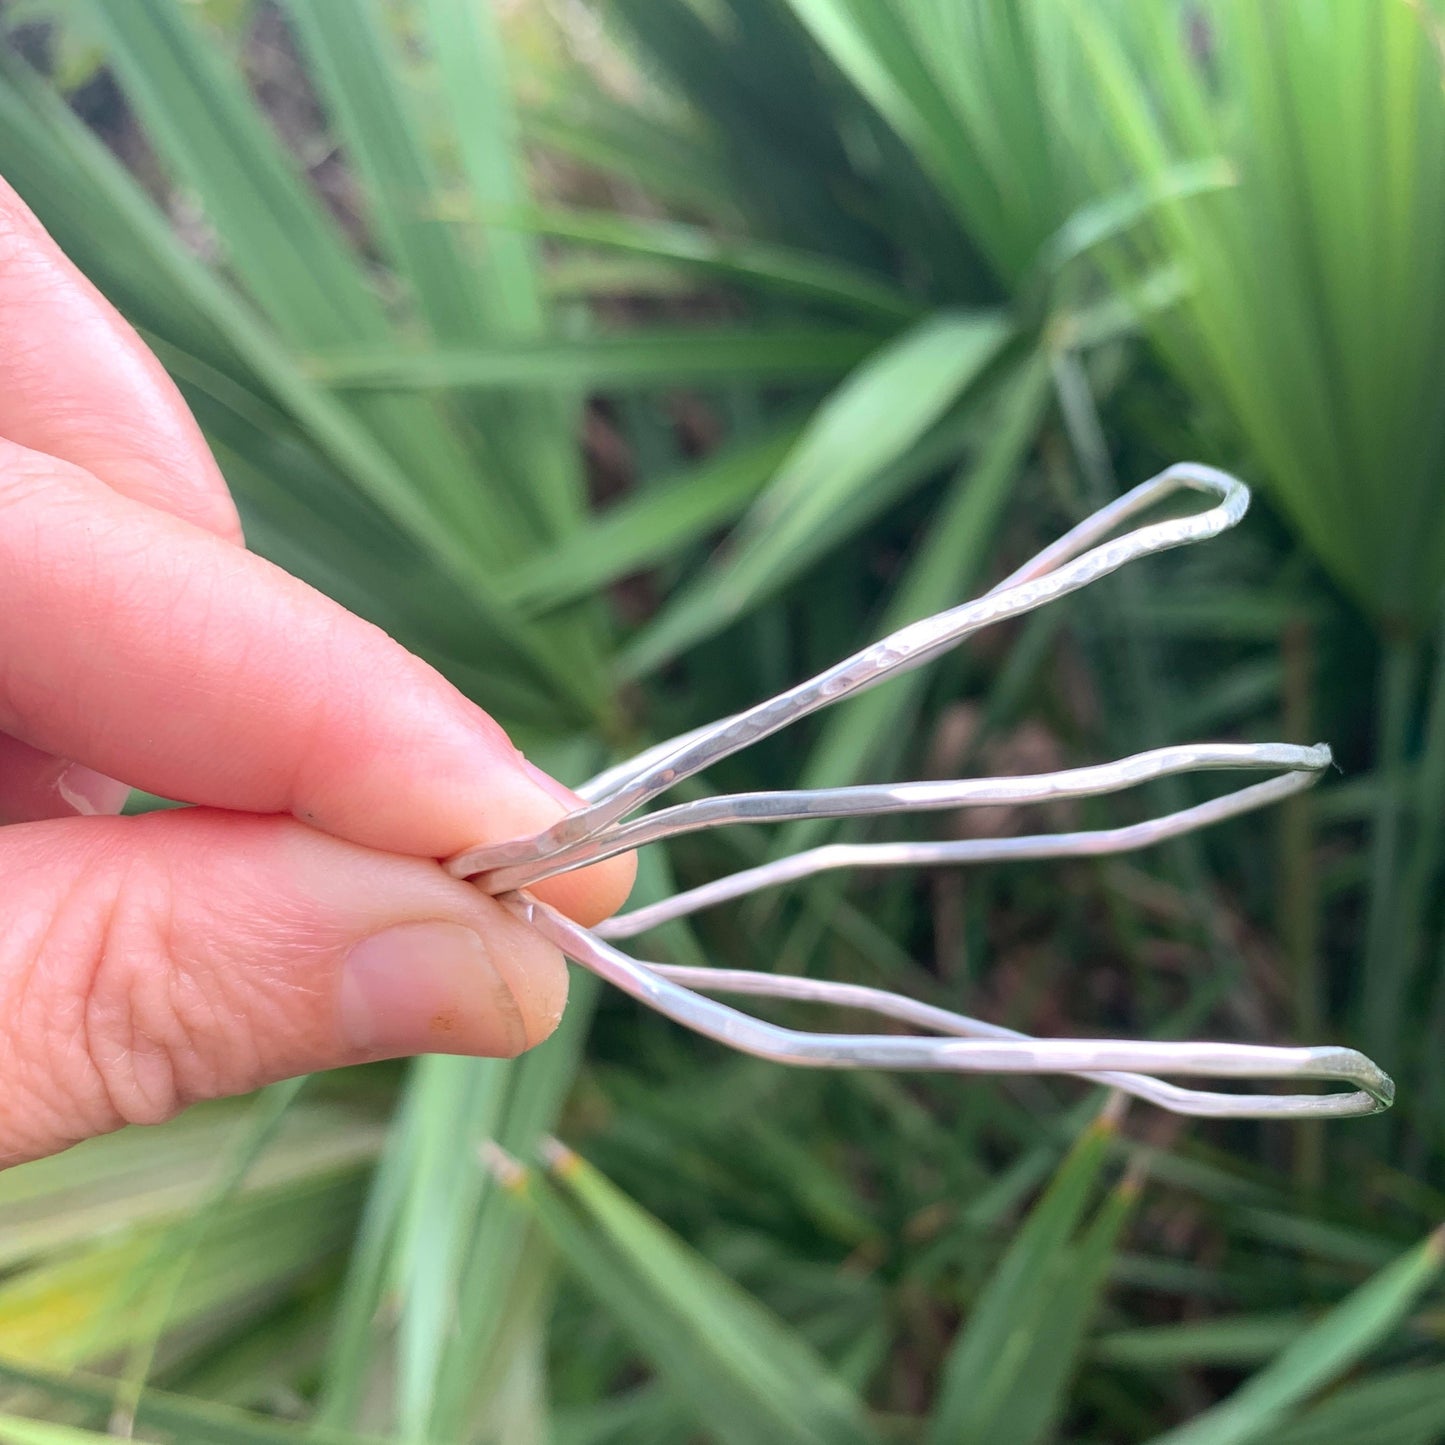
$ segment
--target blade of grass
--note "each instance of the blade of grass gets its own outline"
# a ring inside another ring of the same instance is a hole
[[[1436,1233],[1374,1276],[1285,1349],[1278,1358],[1223,1401],[1187,1423],[1158,1437],[1150,1445],[1245,1445],[1258,1441],[1272,1441],[1300,1404],[1344,1372],[1391,1333],[1445,1264],[1445,1234]]]
[[[408,1125],[416,1105],[414,1088],[403,1101],[368,1189],[331,1328],[329,1348],[321,1374],[314,1418],[317,1428],[336,1428],[356,1419],[366,1386],[375,1368],[374,1356],[381,1319],[386,1316],[392,1282],[389,1266],[392,1237],[406,1197],[416,1134]]]
[[[795,443],[801,424],[791,420],[717,451],[676,474],[660,478],[599,514],[568,540],[500,578],[498,591],[527,616],[567,604],[676,554],[736,519],[762,488]]]
[[[866,265],[887,248],[872,219],[848,203],[839,204],[839,188],[848,191],[848,144],[866,148],[880,139],[865,110],[822,75],[817,54],[796,22],[779,5],[738,2],[707,12],[693,5],[655,4],[648,0],[614,0],[607,13],[655,79],[700,118],[704,144],[716,149],[728,170],[720,191],[760,234],[788,239],[792,244]],[[900,147],[884,161],[883,146],[877,160],[912,174],[913,161]],[[894,220],[901,220],[911,210],[902,196],[890,188]],[[703,202],[702,215],[716,214],[717,200]]]
[[[1207,194],[1237,184],[1237,175],[1227,161],[1218,157],[1180,163],[1147,178],[1144,182],[1087,203],[1069,217],[1041,249],[1037,264],[1041,272],[1056,273],[1105,243],[1115,241],[1139,225],[1161,204]]]
[[[515,110],[504,51],[492,9],[462,0],[426,0],[424,11],[429,48],[450,113],[459,158],[470,189],[473,214],[484,223],[495,211],[529,203],[518,114]],[[530,335],[542,332],[546,317],[540,285],[540,267],[534,241],[527,234],[489,226],[482,254],[475,263],[486,281],[486,293],[492,328],[508,335]]]
[[[538,235],[647,256],[783,294],[817,301],[874,321],[904,324],[919,319],[920,305],[896,289],[886,279],[832,258],[789,247],[721,236],[696,226],[618,216],[610,212],[532,211],[498,218],[498,222]]]
[[[380,1368],[398,1377],[394,1416],[406,1439],[427,1441],[460,1437],[483,1405],[477,1392],[502,1384],[476,1365],[508,1350],[507,1305],[529,1263],[527,1230],[477,1162],[476,1149],[492,1136],[514,1149],[529,1149],[554,1122],[580,1063],[597,985],[590,975],[577,974],[561,1025],[552,1038],[517,1061],[432,1060],[428,1074],[414,1076],[372,1197],[344,1293],[335,1341],[324,1375],[320,1418],[333,1427],[356,1420],[368,1382]],[[565,776],[574,769],[544,751],[538,761]],[[588,749],[576,769],[590,772],[595,762]]]
[[[1342,1387],[1298,1420],[1279,1429],[1271,1438],[1270,1445],[1390,1445],[1434,1445],[1445,1432],[1445,1367],[1438,1366],[1395,1371]]]
[[[1069,1390],[1085,1347],[1086,1333],[1100,1305],[1120,1235],[1134,1211],[1139,1192],[1139,1180],[1128,1175],[1108,1195],[1063,1260],[1053,1296],[1034,1333],[1028,1358],[1019,1375],[1019,1383],[1004,1398],[985,1438],[1033,1445],[1058,1438],[1058,1431],[1069,1402]]]
[[[460,227],[441,208],[448,192],[425,144],[398,49],[371,10],[352,14],[316,0],[288,0],[286,10],[306,49],[337,123],[345,152],[365,182],[369,213],[431,336],[444,344],[484,344],[491,334],[536,335],[543,321],[535,274],[526,253],[509,252],[504,272],[492,255],[468,256]],[[492,526],[499,526],[503,507],[511,509],[513,528],[542,536],[570,531],[582,509],[583,497],[571,439],[573,416],[556,398],[515,396],[475,408],[476,435],[471,442],[493,484],[488,490]],[[475,104],[459,117],[458,144],[475,179],[483,136],[494,136],[486,178],[496,187],[497,160],[509,142],[507,85],[495,44],[487,45],[482,7],[434,6],[436,61],[453,100],[462,69],[469,72],[465,96],[487,98],[489,113],[478,117]],[[586,667],[590,648],[579,637],[571,650],[575,666]]]
[[[519,117],[523,138],[532,145],[570,159],[636,187],[642,194],[694,216],[736,218],[727,171],[710,140],[671,114],[665,123],[650,111],[596,93],[595,86],[582,84],[583,95],[568,95],[564,105],[555,101],[522,107]]]
[[[21,1419],[13,1416],[0,1416],[0,1440],[7,1445],[92,1445],[115,1438],[107,1434],[102,1434],[69,1426]]]
[[[647,1386],[617,1397],[582,1405],[559,1407],[554,1413],[554,1445],[666,1445],[681,1438],[688,1427],[688,1418],[659,1386]]]
[[[375,1437],[318,1429],[314,1426],[295,1424],[170,1392],[148,1389],[136,1405],[135,1427],[146,1430],[163,1430],[178,1438],[213,1445],[318,1445],[375,1445]],[[78,1406],[98,1416],[112,1410],[117,1399],[117,1382],[106,1377],[79,1372],[61,1374],[0,1359],[0,1380],[33,1391],[61,1405]],[[116,1439],[114,1431],[84,1439]]]
[[[238,1308],[258,1309],[293,1288],[298,1280],[313,1273],[345,1245],[360,1200],[363,1179],[354,1168],[304,1179],[282,1188],[237,1196],[213,1219],[177,1292],[171,1314],[174,1332]],[[153,1224],[112,1238],[101,1235],[85,1246],[0,1282],[0,1354],[14,1361],[48,1367],[76,1365],[105,1358],[124,1348],[131,1339],[132,1321],[105,1310],[108,1302],[125,1289],[134,1271],[149,1262],[168,1228]]]
[[[961,1445],[998,1440],[995,1426],[1028,1379],[1035,1341],[1057,1303],[1057,1295],[1070,1265],[1070,1243],[1098,1181],[1116,1130],[1111,1119],[1103,1116],[1087,1127],[1016,1235],[983,1288],[944,1365],[937,1404],[928,1428],[928,1445]]]
[[[792,9],[823,49],[908,146],[919,166],[931,177],[956,220],[1007,286],[1017,287],[1033,268],[1039,251],[1075,208],[1082,174],[1078,153],[1098,152],[1089,94],[1078,82],[1073,53],[1059,42],[1059,27],[1052,6],[925,0],[899,5],[882,0],[789,0]],[[1112,193],[1118,174],[1100,179],[1096,195]]]
[[[625,1320],[664,1375],[683,1390],[679,1397],[719,1439],[842,1445],[871,1440],[859,1402],[796,1335],[569,1151],[554,1152],[553,1183],[525,1173],[513,1182],[566,1262]]]
[[[1185,264],[1193,280],[1184,306],[1154,330],[1162,353],[1188,385],[1223,401],[1259,459],[1262,479],[1336,578],[1394,631],[1413,635],[1433,617],[1439,599],[1445,543],[1445,511],[1436,482],[1445,436],[1431,400],[1440,365],[1445,276],[1433,241],[1445,213],[1445,117],[1436,22],[1426,10],[1406,5],[1260,6],[1228,0],[1209,7],[1209,43],[1219,65],[1199,65],[1183,28],[1157,7],[1091,8],[1070,2],[1065,11],[1079,36],[1114,145],[1142,175],[1160,175],[1181,156],[1225,154],[1240,176],[1231,191],[1159,206],[1157,241]]]
[[[200,1106],[167,1125],[91,1140],[63,1154],[0,1173],[0,1265],[8,1272],[29,1262],[73,1251],[99,1232],[117,1233],[156,1223],[167,1228],[202,1201],[212,1176],[215,1140],[240,1128],[245,1105],[228,1103]],[[247,1191],[283,1187],[313,1174],[366,1166],[375,1155],[381,1138],[379,1127],[365,1115],[314,1103],[294,1110],[282,1134],[246,1178]]]
[[[104,39],[108,56],[155,144],[193,191],[227,247],[227,261],[282,338],[294,348],[365,342],[395,344],[386,313],[357,256],[306,185],[217,46],[209,44],[193,8],[176,0],[138,0],[122,18],[109,4],[93,4],[90,13]],[[365,421],[409,473],[408,493],[426,498],[438,521],[483,555],[495,544],[493,532],[478,523],[476,497],[485,487],[468,451],[430,405],[415,398],[380,398],[365,411]]]
[[[952,108],[936,77],[917,48],[902,13],[879,0],[790,0],[792,9],[834,61],[905,140],[962,218],[979,220],[971,156],[965,149]]]
[[[1177,1371],[1202,1365],[1235,1368],[1260,1364],[1276,1356],[1309,1327],[1310,1318],[1297,1312],[1231,1316],[1197,1323],[1143,1327],[1113,1332],[1094,1341],[1089,1356],[1103,1364],[1123,1366],[1133,1369]]]
[[[478,271],[464,256],[458,225],[443,211],[444,183],[421,137],[399,54],[373,8],[351,13],[314,0],[287,0],[285,11],[307,57],[344,152],[362,184],[365,208],[382,250],[415,307],[423,328],[435,340],[458,345],[485,344],[492,309],[478,284]],[[578,494],[560,495],[556,487],[567,475],[554,467],[538,467],[522,487],[511,485],[505,453],[530,430],[523,417],[480,404],[475,436],[467,449],[477,458],[473,470],[485,475],[488,517],[492,528],[531,537],[550,528],[566,528],[577,513]],[[485,88],[485,78],[477,76],[477,88]],[[586,666],[580,651],[575,665]]]
[[[229,249],[229,261],[280,331],[295,341],[381,339],[388,331],[379,302],[364,278],[358,260],[310,190],[303,185],[217,45],[208,45],[185,7],[170,0],[134,0],[123,16],[108,4],[90,4],[89,15],[150,134],[192,184]]]
[[[484,1175],[475,1165],[474,1149],[494,1134],[504,1110],[511,1070],[505,1062],[436,1057],[419,1060],[412,1083],[410,1119],[404,1124],[410,1143],[406,1188],[391,1247],[391,1292],[400,1299],[396,1346],[397,1382],[396,1416],[401,1438],[410,1441],[427,1439],[436,1380],[445,1363],[460,1304],[456,1287],[483,1194]]]
[[[354,348],[316,352],[306,363],[308,374],[325,384],[342,389],[414,391],[492,388],[522,385],[606,390],[632,386],[671,386],[739,378],[755,381],[800,381],[837,376],[868,356],[880,340],[877,333],[856,329],[793,326],[773,328],[638,330],[627,334],[570,339],[498,340],[486,348],[446,349],[408,353],[389,348]]]
[[[1369,906],[1366,923],[1362,972],[1360,1024],[1365,1045],[1382,1058],[1390,1059],[1399,1037],[1405,1003],[1404,925],[1400,913],[1407,802],[1402,783],[1424,649],[1415,639],[1404,639],[1387,643],[1382,661],[1378,712],[1379,782],[1374,815],[1371,821]]]
[[[493,211],[529,204],[528,176],[507,58],[493,8],[458,0],[426,0],[423,17],[430,56],[439,76],[460,166],[469,190],[469,216],[479,230],[480,244],[468,261],[479,277],[492,332],[511,336],[542,336],[552,326],[540,254],[533,237],[493,227],[480,230]],[[512,439],[511,469],[522,494],[541,493],[543,513],[556,536],[574,532],[587,508],[586,486],[575,438],[581,428],[580,397],[515,393],[497,400],[502,416],[482,414],[483,426],[497,426]],[[600,652],[596,637],[583,637],[583,645]]]
[[[986,442],[958,471],[945,497],[929,523],[917,554],[895,587],[875,631],[881,635],[965,599],[978,582],[1026,456],[1036,437],[1049,400],[1047,367],[1034,357],[1003,385]],[[874,767],[881,744],[905,734],[907,720],[919,706],[929,683],[926,672],[914,672],[830,712],[799,777],[800,788],[841,786],[859,781]],[[827,829],[804,821],[781,829],[773,844],[776,855],[814,845]]]
[[[995,315],[943,314],[926,321],[874,355],[823,402],[771,483],[748,511],[727,544],[725,558],[669,603],[629,651],[624,666],[630,677],[647,672],[736,619],[817,558],[836,535],[836,516],[865,497],[881,471],[917,445],[998,356],[1010,335],[1008,324]]]
[[[153,1258],[131,1276],[125,1293],[139,1303],[123,1369],[116,1392],[111,1427],[116,1433],[128,1433],[135,1423],[136,1411],[155,1360],[156,1352],[186,1273],[191,1267],[207,1231],[276,1136],[307,1080],[304,1076],[264,1088],[251,1107],[247,1119],[225,1151],[213,1181],[197,1209],[159,1245]]]
[[[504,1304],[514,1295],[520,1272],[534,1266],[529,1257],[538,1243],[479,1161],[475,1148],[466,1157],[479,1182],[480,1191],[463,1250],[456,1256],[454,1290],[459,1304],[451,1323],[451,1332],[436,1360],[426,1439],[457,1437],[485,1406],[478,1392],[489,1382],[479,1379],[475,1363],[507,1350],[510,1330]],[[493,1137],[505,1148],[531,1151],[543,1134],[554,1126],[579,1069],[600,985],[593,976],[574,970],[566,1014],[560,1027],[545,1044],[528,1052],[510,1071],[510,1089]]]
[[[467,263],[455,225],[439,209],[443,181],[420,137],[400,59],[374,8],[340,10],[317,0],[283,0],[283,8],[311,63],[310,68],[334,117],[348,160],[364,184],[365,205],[380,242],[414,299],[428,330],[439,340],[468,343],[489,332],[490,308],[478,287],[476,269]],[[472,83],[484,90],[487,77],[478,75]]]

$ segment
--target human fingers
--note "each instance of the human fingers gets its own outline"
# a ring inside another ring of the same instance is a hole
[[[251,813],[288,813],[328,833],[386,852],[441,858],[472,844],[522,836],[545,828],[576,803],[571,794],[524,762],[496,723],[431,669],[380,631],[267,562],[177,518],[120,495],[75,466],[0,441],[0,613],[9,623],[0,645],[0,729],[43,751],[171,798]],[[552,881],[538,893],[585,922],[615,910],[632,882],[632,861],[624,858]]]
[[[121,493],[170,512],[231,541],[241,541],[240,522],[223,479],[182,398],[151,352],[109,303],[66,258],[16,193],[0,178],[0,385],[0,436],[84,467]],[[0,735],[0,823],[119,810],[128,792],[124,785]]]
[[[113,814],[120,812],[129,795],[130,787],[75,763],[53,756],[0,732],[0,825],[80,815]]]
[[[330,1067],[424,1051],[511,1057],[550,1034],[566,1003],[566,969],[559,953],[487,895],[451,877],[434,861],[383,854],[316,832],[294,821],[189,809],[134,818],[85,818],[0,829],[0,876],[4,881],[7,919],[0,946],[0,1166],[34,1158],[128,1123],[157,1123],[193,1101],[248,1091],[268,1082]]]
[[[0,178],[0,410],[0,436],[78,465],[124,495],[171,513],[228,540],[240,542],[241,528],[229,491],[199,429],[170,378],[133,329],[62,253],[12,188]]]

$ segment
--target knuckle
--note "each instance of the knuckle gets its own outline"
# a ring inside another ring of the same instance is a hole
[[[171,1118],[189,1103],[227,1091],[230,1080],[248,1081],[248,1036],[240,1020],[218,1018],[229,1011],[212,981],[181,954],[175,921],[178,899],[167,871],[148,860],[142,865],[124,844],[92,860],[67,889],[49,894],[47,917],[30,930],[19,975],[19,1011],[11,1036],[19,1059],[15,1077],[27,1096],[48,1099],[47,1113],[76,1139],[130,1124],[156,1124]]]
[[[166,1119],[193,1102],[246,1092],[272,1080],[293,1061],[307,1062],[317,1054],[310,1030],[325,986],[291,967],[306,920],[290,918],[278,899],[238,878],[217,881],[176,843],[175,817],[163,814],[126,820],[131,855],[147,859],[144,867],[131,866],[108,914],[87,999],[89,1052],[119,1113],[132,1123]],[[189,819],[191,840],[205,857],[222,832],[234,838],[235,819],[197,815]],[[251,843],[264,851],[267,837],[293,824],[283,819],[256,819],[247,823]],[[146,847],[144,833],[166,836],[171,847]]]
[[[12,917],[4,971],[6,1120],[9,1134],[19,1134],[19,1145],[41,1153],[133,1121],[154,1122],[175,1112],[175,1092],[170,1079],[151,1064],[139,1069],[131,1064],[127,1046],[137,1030],[117,982],[117,963],[131,944],[131,928],[123,916],[123,874],[98,857],[58,888],[53,883],[56,846],[62,834],[54,825],[33,825],[30,834],[36,844],[27,875],[13,880],[20,905]]]
[[[26,824],[23,847],[1,850],[10,903],[0,945],[0,1116],[0,1162],[43,1154],[128,1124],[159,1124],[196,1101],[245,1092],[276,1078],[307,1071],[330,1056],[333,996],[327,943],[317,946],[305,897],[278,905],[273,877],[213,881],[214,844],[221,831],[235,831],[235,818],[198,813],[175,829],[176,815]],[[268,833],[297,828],[289,819],[256,819],[248,825],[251,843],[265,852]],[[315,970],[294,966],[300,954],[322,960]]]
[[[193,886],[180,887],[173,871],[142,846],[134,854],[148,859],[146,865],[125,867],[120,884],[111,890],[104,916],[93,924],[92,969],[87,981],[84,1036],[86,1052],[118,1117],[130,1123],[160,1123],[195,1101],[245,1091],[266,1081],[256,1028],[255,980],[264,962],[248,958],[243,980],[214,951],[228,933],[230,922],[223,914],[210,914],[207,927],[197,918]],[[158,819],[129,819],[133,832],[143,832]]]
[[[89,938],[77,976],[77,1009],[81,1050],[110,1109],[118,1123],[159,1123],[173,1116],[184,1103],[176,1061],[183,1045],[162,926],[168,904],[162,878],[122,866],[108,888],[90,904]]]

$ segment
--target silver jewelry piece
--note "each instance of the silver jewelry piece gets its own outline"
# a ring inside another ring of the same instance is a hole
[[[1077,591],[1135,559],[1219,535],[1239,521],[1250,503],[1248,489],[1228,474],[1196,464],[1179,464],[1133,489],[1068,532],[981,598],[909,625],[812,678],[742,712],[664,742],[600,774],[578,790],[586,803],[537,836],[467,849],[445,865],[456,876],[474,880],[581,965],[675,1021],[748,1054],[807,1067],[911,1069],[968,1073],[1078,1075],[1183,1114],[1223,1117],[1329,1117],[1377,1113],[1393,1102],[1394,1084],[1372,1061],[1352,1049],[1208,1043],[1038,1039],[879,989],[765,973],[642,963],[611,942],[750,893],[838,868],[958,865],[1012,859],[1107,855],[1146,847],[1305,790],[1331,763],[1329,747],[1280,744],[1191,744],[1160,748],[1115,762],[1026,777],[922,782],[715,796],[631,817],[668,788],[805,716],[937,658],[980,629]],[[1277,775],[1172,814],[1116,829],[918,843],[829,844],[733,874],[585,929],[527,893],[530,885],[635,848],[693,831],[739,823],[870,816],[1061,800],[1116,792],[1159,778],[1210,769],[1269,770]],[[712,993],[773,997],[860,1009],[931,1032],[919,1035],[810,1033],[780,1027],[705,996]],[[1156,1074],[1222,1078],[1325,1080],[1352,1085],[1350,1092],[1279,1094],[1208,1092],[1163,1082]],[[1215,496],[1208,511],[1141,526],[1113,538],[1120,524],[1183,488]]]

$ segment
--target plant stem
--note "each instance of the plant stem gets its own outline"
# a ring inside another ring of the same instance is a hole
[[[1414,785],[1410,790],[1415,821],[1414,846],[1406,865],[1401,916],[1407,944],[1404,954],[1412,970],[1417,968],[1427,940],[1435,882],[1445,857],[1445,627],[1443,627],[1433,664],[1429,703],[1424,726],[1424,740]]]
[[[1405,874],[1400,912],[1405,991],[1418,986],[1428,957],[1436,952],[1445,965],[1445,929],[1441,928],[1438,898],[1441,869],[1445,859],[1445,622],[1442,618],[1430,679],[1430,698],[1424,726],[1424,742],[1416,781],[1411,793],[1415,816],[1414,845]],[[1437,963],[1436,981],[1432,989],[1423,1049],[1411,1062],[1418,1078],[1422,1110],[1413,1120],[1405,1160],[1413,1170],[1424,1163],[1431,1136],[1425,1122],[1435,1117],[1431,1093],[1439,1070],[1437,1042],[1445,1026],[1445,979],[1439,976]]]
[[[1408,968],[1404,955],[1399,905],[1401,901],[1401,857],[1404,829],[1404,778],[1412,709],[1421,658],[1420,644],[1415,639],[1387,640],[1381,668],[1376,744],[1378,750],[1377,787],[1372,824],[1369,903],[1366,927],[1362,989],[1362,1028],[1366,1049],[1384,1060],[1387,1068],[1400,1033]]]
[[[1410,1142],[1404,1153],[1404,1168],[1418,1178],[1429,1147],[1439,1140],[1441,1119],[1445,1116],[1445,1082],[1438,1062],[1445,1047],[1445,931],[1443,929],[1435,959],[1434,982],[1423,1039],[1422,1067],[1419,1073],[1421,1096]]]
[[[1324,1005],[1319,967],[1319,888],[1314,862],[1313,800],[1300,793],[1284,801],[1280,811],[1279,929],[1289,967],[1293,997],[1293,1028],[1298,1044],[1318,1042],[1323,1025]],[[1282,735],[1287,739],[1309,742],[1313,739],[1314,638],[1308,620],[1298,616],[1286,626],[1282,640]],[[1293,1135],[1295,1183],[1303,1194],[1318,1190],[1324,1178],[1324,1134],[1319,1120],[1303,1121]]]

